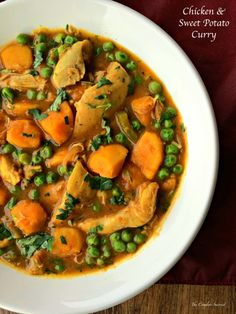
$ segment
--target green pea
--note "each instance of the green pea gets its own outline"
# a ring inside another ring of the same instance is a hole
[[[93,246],[88,246],[87,251],[88,255],[95,258],[99,257],[100,253],[99,249]]]
[[[67,171],[66,167],[62,165],[60,165],[59,167],[58,165],[57,171],[60,176],[62,176],[66,175]]]
[[[46,52],[47,48],[46,44],[44,43],[39,43],[35,45],[35,51],[41,53],[42,53]]]
[[[121,195],[121,192],[119,188],[117,187],[116,187],[112,189],[112,195],[118,197]]]
[[[43,158],[38,154],[36,154],[32,156],[32,163],[36,165],[39,164],[41,164],[43,162]]]
[[[155,119],[153,121],[153,125],[155,129],[159,130],[161,128],[161,124],[159,120]]]
[[[101,267],[102,265],[103,267],[105,263],[103,259],[102,258],[99,258],[96,260],[96,264]]]
[[[59,264],[55,265],[55,270],[59,272],[63,272],[65,270],[65,266],[62,264]]]
[[[164,165],[169,168],[170,168],[176,164],[177,160],[177,159],[176,155],[172,154],[169,154],[165,156]]]
[[[36,99],[37,95],[37,92],[34,90],[31,89],[27,90],[27,91],[26,95],[29,100],[33,100]]]
[[[97,234],[93,233],[91,234],[90,234],[86,237],[86,241],[89,246],[98,246],[100,242],[99,240],[99,236]]]
[[[173,118],[177,116],[177,112],[175,108],[171,107],[167,107],[166,111],[171,119],[172,118]]]
[[[52,68],[48,67],[45,67],[41,69],[40,74],[43,78],[49,78],[52,74],[53,71]]]
[[[173,127],[174,124],[173,123],[171,120],[165,120],[164,122],[164,126],[165,128],[169,128]]]
[[[51,171],[47,173],[46,178],[47,183],[50,184],[55,183],[58,179],[58,174]]]
[[[130,242],[132,239],[132,232],[129,230],[123,230],[121,234],[121,239],[125,242]]]
[[[97,213],[101,211],[101,204],[97,202],[95,203],[93,203],[91,207],[93,211]]]
[[[8,209],[12,209],[17,203],[17,200],[15,196],[11,197],[6,206]]]
[[[126,68],[131,71],[132,71],[136,70],[137,66],[135,62],[134,61],[130,61],[130,62],[126,64]]]
[[[34,179],[34,183],[36,186],[40,186],[46,183],[46,175],[42,173],[42,174],[37,175],[37,177],[36,175]]]
[[[118,143],[125,144],[126,142],[126,136],[121,132],[117,134],[116,133],[115,138]]]
[[[50,66],[52,68],[56,66],[57,62],[56,60],[52,58],[48,58],[47,60],[47,64],[49,68]]]
[[[151,81],[148,86],[149,92],[154,95],[157,94],[161,93],[162,91],[162,87],[160,83],[156,81]]]
[[[115,61],[115,57],[113,53],[106,53],[106,59],[111,62]]]
[[[116,240],[112,242],[112,246],[115,251],[119,253],[125,252],[126,250],[126,245],[123,241],[117,240]]]
[[[102,236],[101,239],[101,245],[107,245],[109,242],[109,240],[107,236]]]
[[[85,261],[87,265],[91,266],[95,264],[96,262],[94,258],[88,255],[85,256]]]
[[[129,242],[128,244],[127,242],[127,252],[130,253],[134,253],[137,249],[137,245],[133,242]]]
[[[59,55],[64,51],[65,51],[65,49],[69,46],[65,44],[64,44],[60,46],[59,46],[57,50]]]
[[[177,145],[173,144],[168,144],[170,145],[167,145],[165,150],[166,152],[166,154],[177,154],[179,153],[179,149]]]
[[[120,233],[119,232],[115,232],[110,235],[110,240],[111,242],[115,241],[120,240]]]
[[[36,38],[35,39],[35,43],[45,43],[47,40],[47,38],[45,34],[38,34]]]
[[[109,258],[111,255],[111,251],[108,245],[104,245],[102,248],[103,254],[104,257]]]
[[[15,151],[15,147],[9,143],[8,143],[4,145],[3,145],[2,149],[2,153],[7,154],[13,153]]]
[[[11,193],[15,195],[19,195],[21,192],[22,191],[20,186],[18,185],[14,185],[16,186],[12,186],[10,190]]]
[[[183,166],[181,164],[177,164],[173,167],[172,171],[174,171],[172,172],[178,175],[182,173],[183,171]]]
[[[147,237],[145,234],[139,233],[134,236],[134,241],[136,244],[140,244],[144,243]]]
[[[70,45],[71,45],[77,41],[77,38],[73,36],[67,35],[64,40],[64,43]]]
[[[103,51],[102,47],[96,47],[95,50],[95,56],[99,56],[102,52]]]
[[[43,159],[47,159],[51,157],[52,157],[53,153],[53,151],[51,145],[47,145],[43,146],[40,150],[40,155]]]
[[[1,91],[2,97],[8,101],[8,102],[13,103],[15,95],[13,89],[12,89],[8,87],[4,87]]]
[[[37,189],[33,189],[29,191],[28,196],[31,200],[39,200],[39,191]]]
[[[59,44],[63,44],[65,38],[65,34],[61,33],[58,33],[56,36],[55,34],[54,41]]]
[[[163,168],[159,170],[158,175],[157,175],[160,180],[162,181],[168,178],[170,174],[168,169],[167,168]]]
[[[106,42],[102,45],[104,46],[102,47],[105,52],[111,52],[114,48],[114,46],[112,42]]]
[[[39,91],[36,98],[37,100],[41,101],[45,100],[47,96],[45,92],[41,91]]]
[[[31,160],[31,156],[27,153],[19,153],[18,155],[18,159],[21,164],[26,165],[30,164]]]
[[[160,135],[163,141],[164,140],[165,142],[169,142],[173,140],[174,136],[174,130],[170,128],[163,128],[160,133]]]
[[[132,120],[132,123],[131,121],[133,129],[137,131],[139,131],[141,128],[141,123],[137,120]]]
[[[124,52],[118,51],[115,53],[115,57],[118,62],[122,63],[122,64],[127,62],[129,60],[128,55]]]
[[[29,43],[30,41],[30,36],[26,34],[20,33],[22,34],[19,34],[16,38],[17,43],[23,45],[25,45]]]

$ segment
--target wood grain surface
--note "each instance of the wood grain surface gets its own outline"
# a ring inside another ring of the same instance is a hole
[[[199,313],[210,314],[214,313],[218,314],[232,314],[236,313],[236,287],[232,286],[211,286],[189,285],[162,285],[156,284],[144,292],[124,303],[104,311],[99,312],[96,314],[173,314],[178,314]],[[15,313],[0,309],[0,314],[13,314]]]

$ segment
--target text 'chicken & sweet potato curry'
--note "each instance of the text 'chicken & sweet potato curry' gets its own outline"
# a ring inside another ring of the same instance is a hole
[[[135,56],[114,42],[67,25],[64,30],[39,29],[30,34],[19,34],[15,40],[3,46],[0,51],[0,241],[0,258],[5,261],[34,275],[51,274],[63,274],[87,272],[93,269],[104,268],[122,258],[136,252],[151,236],[169,206],[180,181],[184,166],[186,151],[184,128],[180,115],[163,85],[150,69]]]

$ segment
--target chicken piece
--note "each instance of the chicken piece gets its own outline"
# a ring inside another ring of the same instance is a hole
[[[78,254],[81,250],[84,242],[84,238],[81,231],[75,228],[66,227],[63,227],[59,228],[55,228],[53,235],[54,239],[52,251],[52,253],[58,256],[62,257],[66,257]]]
[[[42,172],[42,166],[40,165],[25,165],[24,168],[24,175],[26,179],[30,179],[37,173]]]
[[[62,147],[59,148],[54,154],[51,158],[47,159],[45,163],[48,168],[55,167],[62,165],[67,166],[67,164],[71,164],[75,162],[77,159],[79,154],[84,151],[84,148],[82,144],[80,143],[73,143],[68,149],[68,146]]]
[[[0,111],[0,144],[4,144],[6,137],[7,128],[10,120],[7,116],[3,111]]]
[[[46,80],[39,76],[34,76],[30,74],[26,74],[8,73],[0,73],[0,88],[7,87],[23,92],[28,90],[29,89],[42,90],[45,88]]]
[[[84,41],[79,41],[74,44],[63,53],[58,62],[54,70],[52,78],[53,85],[57,88],[62,88],[67,86],[72,85],[79,81],[84,77],[85,71],[85,62],[89,60],[92,53],[92,43],[88,40],[82,40]]]
[[[42,185],[40,188],[40,202],[44,207],[47,211],[51,213],[53,209],[54,209],[56,205],[60,200],[60,198],[63,194],[65,189],[66,183],[64,180],[61,180],[56,183],[52,184]]]
[[[67,198],[67,194],[71,194],[74,198],[78,198],[81,200],[87,200],[93,198],[93,197],[96,193],[96,191],[91,189],[88,184],[88,183],[84,181],[84,178],[88,172],[85,170],[80,160],[79,162],[79,159],[76,163],[74,168],[68,180],[65,193],[64,194],[62,200],[61,205],[56,208],[53,213],[50,224],[55,225],[60,225],[63,221],[56,218],[57,215],[61,214],[61,209],[65,208],[65,202]]]
[[[35,275],[40,275],[44,274],[45,270],[45,265],[44,260],[45,262],[46,252],[43,250],[38,250],[40,251],[36,251],[31,258],[30,257],[29,263],[27,266],[27,270],[30,274]]]
[[[75,105],[77,111],[75,124],[73,137],[77,140],[82,141],[88,140],[90,139],[101,131],[101,122],[103,116],[109,118],[113,116],[116,111],[120,109],[127,95],[128,87],[130,80],[129,76],[125,70],[120,64],[116,62],[111,62],[107,69],[107,73],[106,78],[111,83],[105,84],[101,87],[97,84],[87,89],[84,93],[81,99]],[[106,99],[96,99],[100,95],[105,95]],[[112,106],[107,110],[106,104],[108,101]]]
[[[102,217],[93,218],[89,218],[77,224],[78,228],[79,228],[87,233],[90,229],[99,225],[103,226],[103,229],[98,232],[104,234],[108,234],[124,228],[129,228],[138,227],[143,225],[150,221],[154,214],[156,207],[156,200],[157,192],[159,187],[156,182],[143,182],[138,188],[136,198],[132,201],[125,207],[114,213],[108,214]]]
[[[0,155],[0,175],[3,180],[13,185],[15,185],[20,182],[21,178],[19,173],[15,168],[14,164],[10,158],[9,156],[4,155]]]

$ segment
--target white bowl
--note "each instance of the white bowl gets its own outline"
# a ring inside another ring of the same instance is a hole
[[[177,261],[189,246],[200,227],[206,215],[212,196],[216,180],[218,160],[218,146],[216,124],[209,97],[198,73],[188,58],[175,42],[161,29],[149,20],[133,10],[112,1],[102,0],[9,0],[0,4],[0,44],[12,39],[20,32],[29,32],[41,25],[51,27],[63,27],[68,23],[114,39],[135,53],[151,67],[164,82],[183,116],[187,130],[188,140],[188,157],[186,173],[183,183],[182,190],[162,229],[161,233],[133,258],[108,271],[90,275],[65,279],[46,279],[28,276],[1,264],[0,269],[1,286],[0,291],[0,307],[17,312],[36,314],[88,313],[104,309],[125,301],[144,290],[164,275]]]

